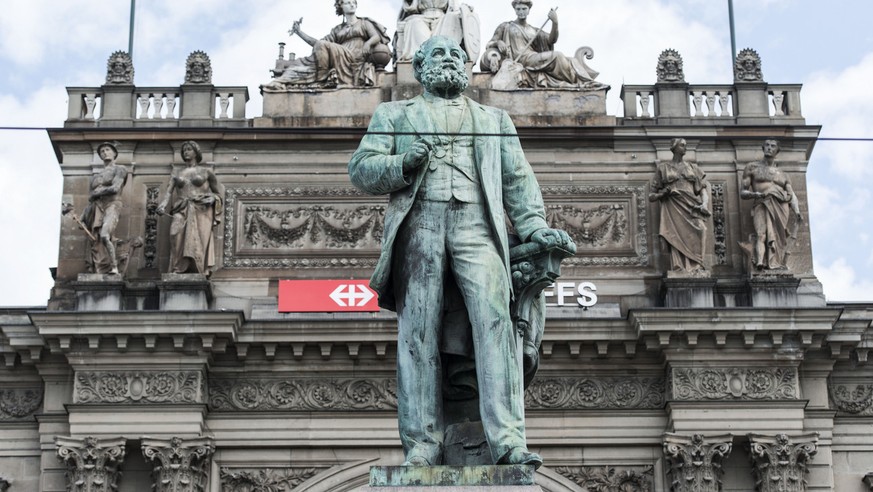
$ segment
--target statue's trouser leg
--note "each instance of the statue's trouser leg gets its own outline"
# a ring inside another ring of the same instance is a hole
[[[761,205],[756,205],[752,211],[753,223],[756,235],[755,250],[755,262],[757,267],[768,267],[769,260],[768,249],[766,243],[768,239],[768,223],[766,206]]]
[[[118,273],[115,245],[114,246],[112,236],[119,220],[119,215],[118,206],[112,204],[106,208],[103,224],[100,231],[100,239],[107,253],[111,273]]]
[[[446,275],[445,220],[448,203],[419,200],[407,216],[398,233],[394,247],[393,280],[398,310],[398,415],[400,436],[406,458],[423,457],[433,465],[440,464],[444,431],[442,406],[441,365],[439,346],[443,296],[443,281]]]

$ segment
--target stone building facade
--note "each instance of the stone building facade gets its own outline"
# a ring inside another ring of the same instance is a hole
[[[132,69],[98,87],[69,88],[69,115],[64,127],[48,131],[64,177],[63,201],[80,211],[87,203],[90,176],[101,166],[95,150],[104,141],[116,142],[118,163],[129,170],[117,236],[128,241],[128,267],[122,276],[85,275],[88,240],[73,220],[63,220],[54,290],[45,310],[0,309],[0,491],[90,490],[345,491],[367,485],[369,466],[402,462],[396,423],[394,313],[278,313],[278,281],[286,279],[368,279],[378,255],[386,199],[364,195],[349,184],[346,166],[378,102],[408,98],[418,90],[409,66],[401,63],[394,72],[379,72],[375,87],[266,93],[261,117],[245,119],[246,87],[214,87],[202,70],[179,87],[134,86]],[[761,142],[770,137],[780,141],[779,167],[791,177],[803,216],[808,216],[805,172],[820,128],[806,123],[800,109],[800,84],[769,84],[740,61],[734,83],[702,86],[686,82],[679,71],[662,64],[657,84],[623,86],[624,117],[607,115],[604,90],[491,90],[489,74],[474,73],[468,96],[510,112],[542,189],[550,224],[567,230],[579,246],[577,256],[565,260],[559,282],[550,290],[539,373],[525,395],[529,444],[546,459],[536,481],[545,491],[873,491],[873,369],[866,359],[873,342],[873,305],[827,305],[813,271],[808,225],[801,222],[792,240],[787,272],[756,274],[741,244],[754,232],[749,201],[740,199],[744,166],[761,158]],[[216,267],[212,276],[168,275],[170,222],[156,212],[169,176],[181,166],[180,144],[195,139],[223,188],[223,210],[216,231]],[[706,275],[672,276],[659,234],[658,204],[647,200],[657,163],[669,159],[672,138],[686,138],[689,158],[700,166],[711,184],[711,218],[707,219]]]

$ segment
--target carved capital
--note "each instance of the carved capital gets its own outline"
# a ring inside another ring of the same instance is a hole
[[[585,490],[598,491],[646,492],[654,490],[654,471],[652,466],[637,467],[627,466],[582,466],[578,467],[556,467],[554,471],[577,484]]]
[[[221,468],[220,473],[221,492],[274,491],[291,490],[315,475],[320,471],[316,468],[244,468]]]
[[[10,388],[0,390],[0,422],[9,421],[14,421],[32,418],[33,414],[40,408],[43,398],[43,392],[42,388]]]
[[[215,450],[212,440],[207,438],[201,438],[184,440],[176,436],[168,440],[142,438],[142,450],[144,457],[154,463],[153,473],[153,491],[158,492],[204,492],[208,479],[209,460]]]
[[[817,451],[818,434],[814,433],[791,437],[784,434],[772,436],[753,434],[748,434],[751,450],[751,457],[753,465],[757,488],[758,492],[802,492],[807,490],[807,482],[805,477],[808,472],[807,464],[812,460]]]
[[[721,462],[731,453],[733,436],[729,434],[709,437],[697,434],[690,436],[667,433],[664,437],[664,453],[670,465],[670,473],[672,480],[671,489],[675,492],[717,492],[721,490],[721,480],[723,473]]]
[[[671,388],[672,398],[676,400],[790,400],[799,398],[797,368],[762,367],[760,368],[673,368],[671,372]]]
[[[81,371],[76,373],[74,384],[74,403],[136,404],[179,403],[203,403],[205,398],[204,378],[199,371],[128,372]]]
[[[66,478],[67,482],[67,490],[71,492],[115,492],[118,487],[118,481],[121,475],[119,468],[125,457],[125,449],[126,439],[122,438],[106,439],[99,439],[92,437],[87,437],[80,439],[69,437],[56,437],[55,442],[59,459],[66,464],[67,468]]]

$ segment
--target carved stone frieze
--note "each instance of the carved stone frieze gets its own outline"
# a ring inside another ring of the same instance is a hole
[[[144,268],[157,268],[157,252],[158,218],[157,209],[159,202],[159,196],[160,190],[158,186],[149,186],[146,191],[146,208],[145,229],[144,251],[143,249]]]
[[[189,54],[186,63],[185,84],[212,84],[212,71],[210,58],[205,52],[198,50]]]
[[[203,403],[205,398],[203,375],[197,371],[124,372],[101,371],[95,372],[81,371],[76,373],[74,384],[74,403],[133,404],[178,403]]]
[[[763,81],[763,77],[761,67],[761,59],[758,53],[754,49],[746,48],[739,52],[735,61],[734,72],[734,79],[738,82],[759,82]]]
[[[715,264],[720,265],[727,265],[727,229],[725,209],[725,183],[721,182],[711,182],[712,208],[712,216],[713,224]]]
[[[673,368],[671,372],[671,398],[677,400],[793,400],[799,397],[797,368],[773,367],[762,367],[760,368]]]
[[[665,401],[665,380],[660,378],[628,377],[590,378],[557,378],[541,377],[532,381],[525,394],[525,404],[527,408],[536,409],[550,408],[571,409],[652,409],[663,408]]]
[[[244,238],[243,248],[261,250],[337,249],[378,249],[381,241],[385,210],[384,205],[353,205],[349,207],[321,205],[268,205],[263,206],[246,206],[242,222]]]
[[[69,437],[56,437],[55,441],[58,457],[67,467],[66,479],[68,492],[114,492],[118,490],[118,481],[121,475],[119,468],[125,457],[126,438],[100,439],[92,437],[77,439]]]
[[[648,238],[646,208],[646,185],[607,185],[545,186],[542,190],[547,209],[547,220],[550,226],[566,230],[574,240],[578,249],[576,256],[565,259],[562,264],[569,267],[582,266],[645,266],[649,264]]]
[[[554,471],[577,484],[585,490],[593,492],[648,492],[654,490],[654,470],[652,466],[581,466],[577,467],[555,467]]]
[[[790,437],[784,434],[769,436],[749,434],[752,461],[757,490],[761,492],[804,492],[807,488],[807,482],[805,477],[808,472],[807,464],[811,462],[817,451],[818,434],[808,434],[800,436]]]
[[[831,400],[835,408],[840,412],[846,414],[862,416],[873,416],[873,384],[837,384],[830,382],[828,386]]]
[[[211,379],[209,383],[209,406],[212,411],[272,411],[277,410],[302,411],[392,410],[397,409],[396,380],[392,378],[383,379],[307,379],[285,380],[266,379],[262,380],[250,379]]]
[[[672,492],[719,492],[721,488],[721,480],[723,473],[721,462],[731,453],[733,435],[705,436],[697,434],[690,436],[667,433],[664,437],[663,449],[670,466],[671,488]]]
[[[117,51],[111,54],[107,62],[107,68],[106,85],[132,85],[134,82],[134,72],[132,59],[128,53],[121,51]]]
[[[666,49],[660,54],[656,71],[657,73],[657,82],[685,82],[684,78],[683,61],[681,55],[675,49]]]
[[[316,468],[228,468],[220,468],[220,482],[221,492],[277,491],[290,491],[317,474],[320,470]]]
[[[143,456],[154,463],[153,472],[153,484],[152,491],[157,492],[204,492],[207,485],[210,459],[215,450],[212,440],[207,438],[188,439],[184,440],[176,436],[168,440],[142,438],[142,448]]]
[[[41,406],[43,398],[43,392],[42,388],[9,388],[5,389],[0,389],[0,422],[30,419]]]

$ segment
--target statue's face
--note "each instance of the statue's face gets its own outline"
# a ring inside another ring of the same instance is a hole
[[[459,94],[465,90],[469,82],[465,67],[465,54],[456,41],[443,37],[432,37],[422,47],[425,56],[421,64],[420,80],[426,90],[431,93],[439,93],[451,97],[449,94]]]
[[[203,75],[204,73],[204,66],[202,62],[198,61],[194,61],[193,63],[192,61],[192,74],[199,77]]]
[[[425,68],[431,68],[438,66],[445,68],[459,70],[463,70],[464,66],[464,55],[459,45],[441,40],[432,44],[426,54],[427,55],[424,61]]]
[[[124,73],[125,71],[125,66],[123,62],[119,60],[117,60],[112,63],[111,69],[113,74],[120,75]]]
[[[774,140],[766,140],[762,147],[765,157],[773,157],[778,154],[780,150],[778,142]]]
[[[192,146],[188,145],[184,145],[181,149],[181,154],[183,161],[189,161],[195,158],[196,154]]]
[[[357,0],[343,0],[340,4],[343,14],[355,14],[357,7]]]
[[[102,160],[106,161],[115,160],[116,155],[115,151],[109,145],[103,145],[98,150],[98,154]]]
[[[513,7],[519,20],[522,20],[527,18],[529,14],[530,10],[530,6],[523,4],[517,4]]]
[[[687,149],[687,144],[685,140],[684,139],[680,139],[676,144],[673,149],[674,154],[684,155],[686,153]]]

